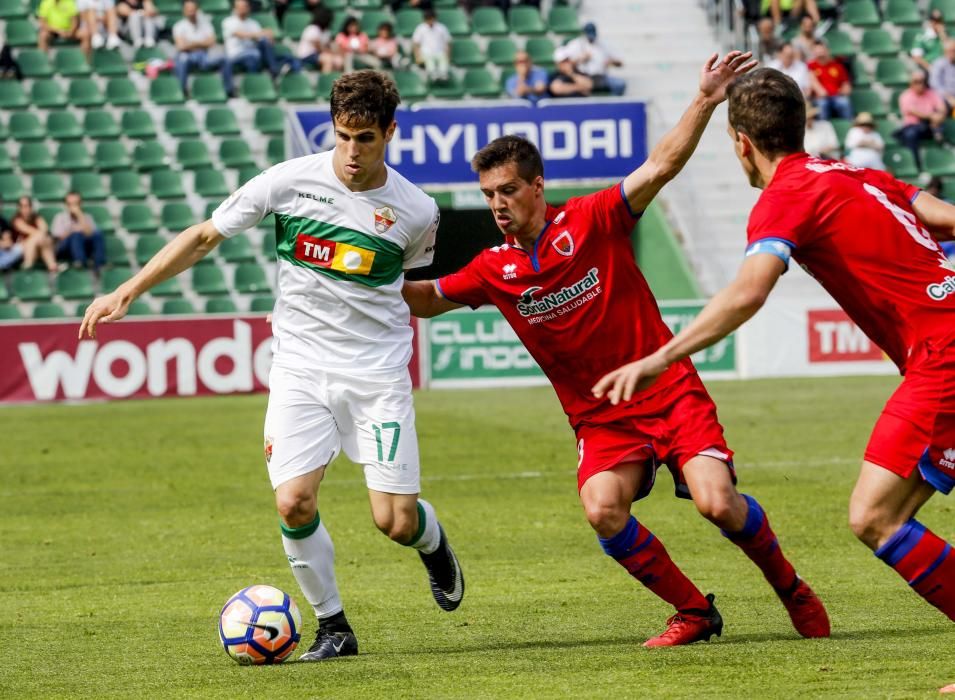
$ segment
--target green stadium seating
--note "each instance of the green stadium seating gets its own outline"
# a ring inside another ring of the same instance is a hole
[[[188,204],[180,202],[168,202],[163,204],[160,216],[161,225],[165,229],[173,233],[178,233],[197,222],[191,209]]]
[[[261,243],[261,251],[262,255],[265,259],[274,261],[276,258],[276,243],[273,226],[273,231],[268,235],[263,236]],[[264,228],[265,221],[260,223],[260,228]]]
[[[33,82],[30,92],[30,101],[33,107],[45,109],[58,109],[67,106],[67,97],[59,83],[55,79],[49,78],[47,79],[38,79]]]
[[[256,294],[264,292],[269,293],[272,291],[262,267],[255,263],[242,263],[236,267],[234,279],[234,285],[237,291],[244,294]]]
[[[18,162],[21,169],[29,173],[47,171],[55,169],[55,162],[52,155],[45,143],[41,142],[32,143],[28,142],[21,145],[18,155]]]
[[[517,51],[517,45],[509,38],[495,38],[488,41],[487,48],[487,59],[493,64],[497,66],[504,66],[509,67],[513,65],[514,58]]]
[[[89,76],[92,72],[91,67],[81,49],[73,47],[65,47],[57,50],[54,60],[54,66],[57,73],[65,77],[82,77]]]
[[[339,72],[334,71],[332,72],[320,74],[318,79],[317,92],[318,98],[322,100],[329,100],[333,84],[342,74]],[[401,98],[404,98],[403,93]]]
[[[955,176],[955,154],[952,150],[940,145],[930,145],[922,148],[922,156],[923,170],[933,176]]]
[[[285,126],[285,113],[280,107],[262,106],[255,109],[253,125],[260,134],[284,134]],[[230,123],[227,118],[222,118],[222,124],[217,124],[215,131],[210,123],[210,114],[207,114],[206,129],[211,133],[218,135],[230,135],[239,133],[238,125],[231,110],[224,111],[233,118]],[[220,130],[226,127],[235,131]]]
[[[902,125],[896,120],[891,118],[887,118],[878,121],[876,125],[876,129],[887,144],[895,142],[895,133]]]
[[[237,187],[241,186],[262,172],[261,169],[255,166],[245,166],[237,169]]]
[[[516,34],[525,36],[536,35],[541,35],[547,33],[547,27],[540,14],[539,10],[535,7],[528,5],[520,5],[511,7],[509,11],[509,21],[510,31]]]
[[[226,262],[232,263],[253,262],[255,258],[254,252],[248,238],[244,235],[240,234],[226,239],[218,247],[219,253]]]
[[[104,234],[109,235],[115,233],[115,218],[105,206],[101,204],[91,204],[84,201],[84,209],[93,219],[96,225]],[[61,206],[58,211],[62,210]]]
[[[34,175],[32,179],[31,191],[34,198],[41,202],[57,202],[62,201],[67,192],[67,188],[63,178],[59,173],[55,173],[46,172]]]
[[[955,145],[955,120],[950,119],[943,123],[942,127],[944,138],[947,143]]]
[[[122,241],[118,238],[114,236],[105,236],[107,263],[112,266],[123,266],[128,265],[128,258],[126,249]],[[116,287],[108,287],[104,282],[103,287],[103,291],[110,291]],[[120,282],[126,279],[130,275],[125,275]],[[109,274],[109,269],[104,275],[104,280],[106,274]]]
[[[881,23],[881,19],[875,6],[870,0],[851,0],[843,5],[843,11],[842,20],[852,26],[857,27],[878,27]]]
[[[85,114],[83,120],[83,131],[87,137],[100,140],[105,139],[117,139],[121,134],[120,128],[111,112],[104,110],[88,110]]]
[[[106,98],[95,79],[89,78],[75,78],[70,83],[68,96],[69,102],[72,106],[82,108],[94,108],[103,106],[106,102]]]
[[[570,6],[554,4],[551,8],[548,14],[547,23],[551,31],[557,34],[566,35],[578,35],[581,31],[581,24],[575,8]]]
[[[164,129],[168,134],[177,138],[187,138],[198,137],[201,133],[198,123],[192,110],[181,108],[170,108],[166,113],[164,119]]]
[[[474,9],[471,18],[473,31],[477,34],[484,36],[494,36],[507,35],[510,30],[506,19],[502,11],[497,7],[493,7],[482,6]]]
[[[13,295],[23,301],[46,301],[52,298],[52,291],[50,287],[46,271],[34,270],[21,270],[14,276],[12,287]]]
[[[21,49],[17,54],[16,59],[20,66],[22,75],[27,78],[48,78],[53,76],[54,72],[53,66],[45,52],[33,48],[29,49]]]
[[[45,139],[47,135],[47,130],[41,123],[37,115],[32,112],[17,112],[10,115],[9,126],[9,130],[11,138],[18,142]]]
[[[311,14],[303,10],[289,9],[283,19],[283,31],[285,35],[294,41],[298,42],[304,30],[311,21]]]
[[[267,74],[257,73],[243,75],[240,92],[249,102],[258,103],[274,103],[278,98],[271,79]]]
[[[0,110],[21,109],[28,107],[30,104],[30,100],[25,92],[21,83],[16,81],[0,81]]]
[[[177,146],[176,159],[183,169],[190,170],[212,167],[213,164],[207,147],[205,141],[197,139],[181,140]]]
[[[13,162],[6,148],[0,146],[0,172],[8,173],[14,171]]]
[[[852,126],[852,120],[844,119],[831,119],[830,122],[837,136],[841,148],[844,147],[845,138],[849,130]]]
[[[432,81],[429,85],[429,92],[431,96],[437,99],[450,100],[456,100],[464,97],[464,88],[463,81],[455,73],[450,73],[448,81],[436,82]]]
[[[164,149],[160,142],[156,141],[143,141],[135,147],[132,158],[134,167],[138,170],[143,172],[168,168],[168,160]]]
[[[113,291],[134,275],[133,270],[128,266],[128,262],[121,265],[108,269],[103,272],[102,281],[102,290],[107,293]]]
[[[109,104],[115,107],[139,107],[142,101],[138,91],[134,83],[127,77],[113,77],[108,80],[106,87],[106,99]]]
[[[195,76],[192,81],[191,88],[191,95],[199,104],[221,104],[227,102],[228,98],[225,92],[221,78],[218,74],[201,74]]]
[[[166,242],[162,236],[155,234],[145,234],[136,239],[134,256],[138,265],[145,265],[157,252],[163,248]]]
[[[219,158],[222,164],[228,168],[238,168],[250,166],[257,167],[257,165],[250,148],[247,142],[242,139],[225,139],[220,143]]]
[[[161,75],[150,83],[150,99],[154,104],[161,105],[179,105],[184,104],[185,98],[178,80],[174,76],[168,75]]]
[[[92,61],[92,68],[95,73],[103,77],[127,76],[129,72],[129,67],[123,58],[121,53],[117,51],[103,49],[99,49],[93,52]]]
[[[97,144],[94,154],[94,159],[97,169],[105,172],[116,170],[128,169],[132,167],[132,161],[124,145],[120,140],[114,141],[102,141]]]
[[[30,14],[31,10],[29,2],[22,0],[3,0],[0,4],[0,19],[10,20],[11,19],[25,18]]]
[[[131,233],[142,233],[144,232],[155,233],[159,227],[159,225],[153,212],[148,205],[140,203],[124,204],[120,218],[121,226]]]
[[[121,120],[121,126],[122,132],[127,138],[136,139],[155,139],[158,135],[151,115],[147,111],[138,109],[124,111]]]
[[[486,68],[470,68],[466,70],[463,82],[465,92],[473,97],[486,98],[494,98],[500,96],[500,86],[498,81]]]
[[[364,10],[372,10],[381,8],[383,4],[383,0],[350,0],[349,4],[353,9]]]
[[[190,301],[183,299],[168,299],[163,302],[161,312],[164,315],[185,315],[194,314],[197,312]]]
[[[133,56],[132,63],[145,63],[155,59],[166,60],[167,57],[163,49],[159,46],[148,47],[142,46],[136,50]]]
[[[83,129],[73,112],[50,112],[47,117],[46,126],[46,130],[50,137],[57,141],[76,140],[82,138],[83,134]]]
[[[168,279],[152,288],[150,292],[153,296],[160,297],[178,297],[182,296],[182,287],[178,278],[175,277]]]
[[[0,303],[0,321],[5,320],[19,320],[23,318],[19,311],[18,307],[12,304]]]
[[[56,319],[67,318],[67,314],[60,305],[54,302],[43,302],[35,304],[32,314],[32,319]]]
[[[38,33],[36,28],[30,19],[9,19],[6,23],[6,44],[14,48],[23,47],[36,47],[38,43]]]
[[[109,187],[111,195],[118,199],[128,201],[138,201],[146,198],[146,192],[143,187],[138,172],[131,170],[117,170],[110,173],[109,180],[110,184]]]
[[[109,194],[104,186],[102,178],[99,173],[93,172],[78,172],[71,175],[70,184],[70,190],[78,192],[86,202],[95,201],[102,201],[107,199]]]
[[[854,113],[866,111],[871,113],[877,120],[885,117],[888,113],[885,103],[880,95],[874,89],[856,89],[851,93],[850,98]]]
[[[249,311],[253,313],[269,313],[273,310],[275,302],[274,298],[270,296],[256,296],[251,301],[249,307]]]
[[[150,192],[159,199],[184,199],[186,195],[179,172],[169,169],[154,170],[150,174]]]
[[[129,306],[127,312],[127,316],[148,316],[153,315],[153,311],[149,304],[144,299],[135,299]]]
[[[832,29],[824,35],[823,39],[828,45],[833,56],[842,57],[854,57],[857,52],[854,42],[846,32],[836,29]]]
[[[864,54],[874,57],[896,57],[899,51],[899,45],[893,37],[887,30],[879,29],[868,29],[863,33],[860,48]]]
[[[279,94],[282,99],[292,102],[314,102],[316,99],[316,93],[315,88],[307,74],[301,72],[296,73],[289,73],[282,77],[279,84]]]
[[[272,34],[276,41],[276,46],[280,45],[281,39],[284,39],[284,33],[281,27],[280,27],[274,14],[270,12],[255,12],[251,15],[261,25],[263,29],[271,30]]]
[[[534,65],[545,68],[550,68],[554,66],[553,57],[556,48],[553,42],[548,38],[543,37],[528,39],[525,45],[525,49],[529,55]]]
[[[235,114],[230,108],[215,107],[210,109],[206,112],[205,121],[205,130],[210,134],[218,136],[227,136],[240,135],[241,132]],[[280,108],[274,107],[259,107],[256,111],[256,121],[261,110],[277,110],[284,120],[284,114]]]
[[[464,10],[458,7],[450,7],[436,9],[436,16],[438,21],[445,25],[453,37],[466,37],[470,36],[471,32],[470,22],[467,15]]]
[[[867,88],[872,86],[872,78],[863,62],[858,60],[854,60],[851,65],[852,82],[853,88]]]
[[[192,286],[195,292],[204,296],[229,294],[229,288],[221,269],[217,266],[208,265],[197,267],[192,271]]]
[[[237,313],[238,309],[233,301],[227,298],[211,298],[206,301],[205,308],[205,313]]]
[[[922,25],[922,18],[917,5],[913,0],[888,0],[885,4],[885,17],[891,23],[897,26],[909,26],[916,27]]]
[[[419,74],[412,70],[396,70],[393,75],[398,90],[403,102],[410,103],[426,99],[428,95],[428,90],[426,85]]]
[[[67,141],[59,144],[56,154],[55,164],[57,169],[65,171],[72,171],[89,170],[94,167],[94,163],[84,143],[77,141]]]
[[[470,66],[483,66],[487,60],[484,52],[475,40],[468,38],[462,39],[453,39],[451,43],[451,61],[454,65],[463,67]]]
[[[397,35],[403,38],[410,39],[417,26],[423,22],[423,13],[419,8],[400,8],[395,15],[395,30]]]
[[[24,186],[22,175],[11,173],[0,173],[0,190],[7,201],[13,201],[17,198],[26,193]]]
[[[906,62],[898,58],[881,58],[876,65],[875,79],[884,86],[892,88],[908,86],[910,77],[911,69]]]
[[[385,22],[389,22],[393,23],[393,17],[390,11],[378,10],[368,10],[362,13],[360,20],[361,29],[371,37],[376,35],[379,25]]]
[[[210,198],[224,198],[231,193],[231,189],[227,186],[223,175],[219,170],[211,169],[197,170],[194,174],[194,191],[203,197]]]
[[[955,18],[955,0],[931,0],[929,7],[929,11],[937,9],[941,11],[944,17],[948,22]]]
[[[4,121],[0,120],[0,141],[5,140],[9,137],[9,132],[8,125]]]
[[[884,161],[889,171],[897,178],[904,178],[917,177],[919,172],[916,166],[913,154],[909,149],[904,147],[887,145],[884,154]]]
[[[71,300],[92,298],[95,293],[90,273],[86,270],[74,269],[67,269],[58,275],[56,281],[57,292],[65,299]]]
[[[286,160],[285,145],[285,141],[284,137],[273,137],[268,140],[266,151],[267,158],[270,164],[276,164]]]

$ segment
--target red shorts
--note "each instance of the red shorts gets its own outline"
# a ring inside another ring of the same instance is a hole
[[[874,428],[865,452],[865,459],[907,479],[917,467],[925,480],[938,490],[948,494],[955,485],[955,347],[926,342],[915,347],[910,355],[909,364],[904,380],[887,402]]]
[[[651,406],[634,405],[632,415],[606,423],[585,423],[578,426],[576,432],[578,444],[578,490],[594,474],[612,469],[622,463],[646,460],[652,464],[647,480],[640,488],[634,501],[644,497],[652,490],[657,468],[665,463],[674,478],[677,496],[688,498],[689,494],[681,469],[693,457],[704,454],[726,462],[735,484],[736,476],[732,464],[732,451],[727,447],[713,402],[697,374],[692,374],[675,383],[666,392],[647,401]]]

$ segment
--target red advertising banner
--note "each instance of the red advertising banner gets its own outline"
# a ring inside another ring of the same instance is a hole
[[[809,348],[809,363],[867,361],[883,359],[883,353],[840,308],[830,310],[811,310],[807,311]]]
[[[99,325],[97,339],[77,340],[79,321],[0,323],[0,402],[20,402],[211,395],[266,391],[271,358],[271,329],[264,316],[203,316],[138,320],[128,318],[118,323]],[[419,385],[418,361],[416,352],[411,365],[413,385]]]

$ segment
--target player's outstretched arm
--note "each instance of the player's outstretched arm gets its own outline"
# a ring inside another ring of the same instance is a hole
[[[735,280],[711,299],[694,321],[653,354],[619,368],[602,377],[591,390],[598,399],[606,394],[613,405],[630,400],[635,391],[651,385],[670,365],[714,344],[728,335],[750,318],[761,308],[773,287],[786,268],[785,263],[774,255],[759,253],[746,257]]]
[[[915,213],[920,221],[925,225],[936,240],[942,241],[955,240],[955,206],[939,199],[924,191],[919,193],[912,205]]]
[[[463,307],[462,305],[452,302],[441,296],[436,287],[434,281],[405,281],[402,290],[402,294],[413,315],[420,318],[430,318],[454,309]]]
[[[731,51],[720,60],[717,53],[709,57],[701,69],[699,92],[676,126],[665,135],[653,149],[645,162],[624,179],[623,187],[632,211],[636,213],[643,212],[662,187],[680,172],[696,148],[715,108],[726,99],[726,88],[738,76],[747,72],[757,65],[750,52]]]
[[[112,292],[97,298],[87,308],[77,336],[81,339],[85,332],[91,338],[96,338],[96,324],[117,321],[124,317],[132,301],[156,285],[189,268],[214,249],[225,238],[216,230],[211,219],[185,230],[165,246],[135,275]]]

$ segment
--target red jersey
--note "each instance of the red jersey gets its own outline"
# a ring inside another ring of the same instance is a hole
[[[850,81],[848,72],[843,64],[837,60],[833,60],[825,65],[823,65],[815,61],[809,62],[808,67],[829,96],[837,95],[842,85]]]
[[[475,308],[488,303],[498,307],[553,385],[571,425],[610,421],[637,413],[653,413],[655,403],[649,399],[683,377],[696,372],[689,359],[671,366],[651,388],[638,393],[630,403],[612,406],[606,398],[594,399],[590,389],[603,375],[621,365],[653,353],[673,336],[664,322],[647,283],[635,262],[630,236],[636,220],[623,193],[622,184],[568,202],[561,208],[547,206],[546,223],[531,251],[522,250],[510,235],[504,244],[483,251],[461,270],[437,281],[439,292],[448,300]]]
[[[784,158],[752,211],[748,228],[748,253],[772,245],[789,247],[795,260],[815,277],[873,342],[883,349],[904,374],[910,349],[921,340],[935,339],[947,342],[955,333],[955,265],[949,262],[930,233],[923,228],[910,206],[919,193],[919,188],[903,183],[884,172],[853,167],[839,162],[819,160],[801,152]]]

